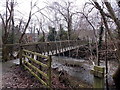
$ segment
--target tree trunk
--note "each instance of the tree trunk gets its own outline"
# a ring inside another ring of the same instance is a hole
[[[42,29],[43,39],[42,37],[43,40],[41,41],[45,42],[45,33]]]
[[[3,62],[7,61],[8,59],[8,51],[5,45],[6,44],[3,44],[2,49],[2,54]]]
[[[114,79],[115,85],[117,90],[120,90],[120,63],[116,71],[113,76],[113,81]]]
[[[7,61],[8,59],[8,51],[5,45],[7,44],[8,38],[8,33],[5,33],[2,37],[2,43],[3,41],[2,50],[2,57],[3,61]]]
[[[71,19],[69,19],[68,24],[68,40],[69,40],[73,39],[71,37],[72,26],[72,22]]]
[[[119,65],[113,76],[113,78],[115,85],[117,89],[118,90],[120,90],[120,45],[119,47],[120,43],[118,40],[118,45],[117,56],[119,57],[117,57],[119,60]],[[119,40],[120,40],[120,39],[119,38]]]
[[[99,3],[94,1],[94,3],[96,6],[96,7],[100,12],[103,19],[104,24],[112,41],[113,41],[113,45],[114,43],[116,50],[117,48],[117,52],[115,53],[117,53],[117,57],[119,61],[120,62],[120,47],[119,44],[120,45],[119,42],[119,41],[118,42],[118,44],[115,43],[115,41],[112,36],[108,27],[106,17],[105,19],[105,14],[103,10],[99,4],[97,4]],[[116,19],[115,12],[113,10],[113,8],[112,8],[110,3],[106,0],[104,0],[104,2],[107,8],[109,13],[114,21],[117,27],[118,31],[118,38],[119,39],[117,40],[120,40],[120,21],[119,21],[117,17]],[[113,78],[115,85],[117,89],[118,90],[120,90],[120,64],[119,62],[119,65],[113,76]]]

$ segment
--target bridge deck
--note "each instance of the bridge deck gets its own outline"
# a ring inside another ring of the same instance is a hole
[[[57,50],[54,50],[47,52],[41,54],[45,55],[54,55],[66,52],[67,51],[73,50],[80,47],[81,46],[77,46],[75,47],[69,47]]]

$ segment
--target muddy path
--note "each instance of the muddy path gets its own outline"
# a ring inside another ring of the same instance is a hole
[[[16,64],[13,65],[8,68],[6,68],[3,70],[7,69],[6,70],[2,75],[2,87],[3,89],[8,88],[29,88],[27,89],[32,88],[30,89],[35,88],[45,88],[45,86],[44,86],[34,77],[27,71],[23,69],[18,65],[14,65]],[[52,88],[68,88],[62,83],[60,83],[59,78],[54,74],[52,74]]]
[[[3,63],[2,68],[2,73],[3,71],[1,78],[2,76],[2,84],[1,88],[4,88],[2,89],[7,88],[45,88],[40,82],[36,80],[36,78],[29,74],[29,72],[23,69],[19,66],[19,60],[14,60],[10,61]],[[66,87],[65,83],[61,82],[59,79],[59,74],[56,74],[55,70],[54,73],[52,70],[52,88],[71,88],[67,86]]]

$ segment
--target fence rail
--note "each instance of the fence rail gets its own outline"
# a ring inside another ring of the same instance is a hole
[[[52,62],[51,56],[45,56],[38,53],[34,52],[24,49],[21,48],[20,50],[20,54],[21,54],[19,58],[20,58],[20,62],[22,66],[23,65],[25,68],[26,69],[35,77],[42,83],[40,84],[42,84],[47,87],[50,88],[51,88],[51,60]],[[45,62],[44,59],[47,59]],[[44,71],[45,70],[47,71]]]

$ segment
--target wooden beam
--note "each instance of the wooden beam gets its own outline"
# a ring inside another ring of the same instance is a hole
[[[40,77],[39,79],[38,75],[35,74],[30,68],[25,65],[23,66],[34,76],[44,85],[48,87],[49,87],[46,82],[44,82]]]
[[[39,53],[34,52],[27,50],[23,49],[24,52],[27,52],[41,57],[42,58],[50,59],[48,57],[43,55]]]
[[[23,54],[23,56],[29,59],[35,63],[44,67],[49,67],[47,65],[40,62],[30,57]]]
[[[94,89],[99,88],[103,90],[104,90],[105,86],[104,85],[104,67],[100,66],[94,66],[94,70],[91,70],[91,72],[94,76],[93,80],[94,78],[93,88],[96,88]]]
[[[34,69],[35,70],[42,75],[48,80],[49,79],[47,74],[41,71],[41,70],[34,66],[30,63],[24,60],[25,64],[26,62],[27,64],[28,65]]]

